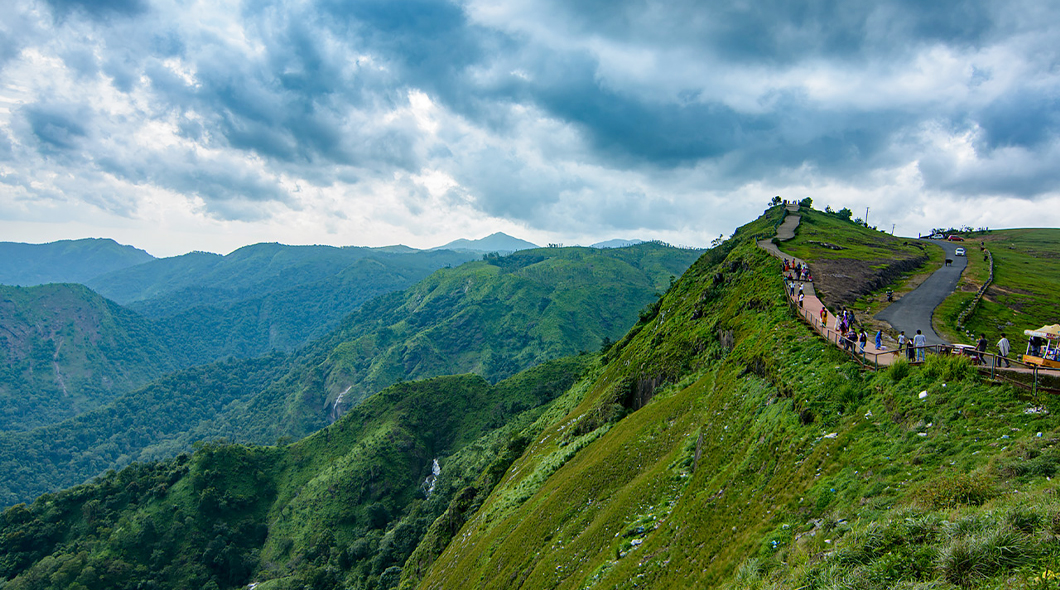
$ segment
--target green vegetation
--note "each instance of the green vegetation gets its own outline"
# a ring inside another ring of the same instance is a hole
[[[472,254],[447,251],[414,251],[397,253],[368,248],[260,244],[247,246],[225,256],[199,252],[158,260],[98,277],[88,282],[91,288],[156,321],[169,346],[197,365],[230,356],[247,358],[275,351],[291,352],[331,332],[344,317],[371,298],[408,287],[441,267],[456,266],[476,257]]]
[[[849,220],[848,209],[833,214],[803,207],[799,213],[801,219],[795,238],[782,244],[784,253],[811,262],[816,288],[832,306],[846,306],[867,295],[889,288],[917,273],[941,265],[943,257],[940,249],[917,241],[894,237],[886,233],[866,228],[860,223]]]
[[[123,396],[97,410],[45,428],[0,436],[0,467],[9,467],[0,485],[0,505],[29,500],[39,494],[82,482],[108,469],[118,469],[133,462],[174,456],[198,440],[225,439],[266,445],[281,439],[297,440],[324,427],[366,397],[402,380],[475,372],[494,382],[539,363],[585,350],[596,350],[604,338],[618,339],[665,285],[691,263],[697,253],[651,243],[620,249],[548,248],[444,269],[405,292],[389,294],[372,301],[345,321],[343,329],[289,357],[275,355],[251,361],[226,361],[180,372]]]
[[[0,286],[0,432],[28,430],[55,423],[106,404],[127,392],[182,366],[183,359],[171,351],[151,324],[135,314],[108,301],[80,285],[52,284],[26,288]]]
[[[968,266],[956,291],[936,311],[935,319],[941,330],[957,342],[972,343],[966,334],[956,329],[956,317],[970,302],[989,274],[989,263],[983,260],[980,244],[991,251],[994,259],[994,280],[983,299],[966,321],[966,329],[977,335],[985,332],[993,345],[1004,331],[1012,344],[1013,356],[1024,351],[1028,342],[1022,331],[1060,322],[1060,229],[1013,229],[971,233],[967,236]]]
[[[502,473],[523,447],[519,431],[528,428],[550,402],[566,390],[596,357],[586,355],[553,361],[493,387],[477,376],[444,377],[422,382],[400,384],[368,400],[337,423],[297,444],[281,447],[210,444],[166,462],[135,465],[65,492],[44,495],[29,506],[19,504],[0,516],[0,579],[6,590],[25,588],[235,588],[257,580],[259,588],[348,587],[377,588],[397,571],[453,497],[481,473]],[[436,459],[441,469],[431,486],[425,483]]]
[[[26,431],[0,433],[0,471],[5,475],[0,481],[0,505],[6,506],[31,500],[41,494],[78,484],[110,469],[119,469],[133,462],[173,457],[199,440],[217,438],[213,431],[216,417],[238,400],[251,398],[290,369],[286,358],[279,354],[252,360],[232,360],[172,373],[137,391],[127,394],[107,405],[81,414],[63,422]]]
[[[647,587],[822,588],[847,587],[943,587],[955,580],[966,587],[1010,587],[1055,564],[1060,549],[1048,532],[1056,486],[1048,479],[1060,465],[1054,447],[1059,435],[1049,414],[1014,390],[982,384],[963,358],[937,358],[917,369],[904,364],[877,374],[864,373],[793,319],[782,301],[780,283],[765,255],[743,244],[721,266],[694,265],[661,302],[658,312],[612,349],[606,369],[592,381],[579,405],[544,429],[467,524],[426,575],[419,588],[604,588]],[[938,523],[938,536],[923,536],[910,526],[908,536],[865,547],[865,535],[915,515]],[[717,338],[718,330],[733,330],[736,346],[725,351]],[[727,274],[724,290],[705,280],[721,268]],[[1026,525],[1014,534],[1006,527],[1018,511]],[[642,408],[634,401],[649,391],[655,393]],[[961,524],[970,517],[982,523],[978,530]],[[840,550],[863,554],[843,561]],[[887,580],[866,574],[883,571]]]
[[[778,206],[699,258],[678,281],[656,282],[665,295],[642,308],[632,329],[601,352],[547,363],[496,385],[474,375],[400,383],[366,399],[333,425],[295,444],[267,448],[215,444],[168,462],[134,466],[86,485],[8,509],[0,519],[0,576],[5,589],[70,587],[238,588],[254,582],[259,590],[298,588],[731,588],[736,589],[1049,588],[1060,568],[1059,429],[1054,419],[1060,400],[1030,398],[1019,390],[984,382],[963,356],[932,357],[917,367],[904,362],[870,373],[809,330],[789,309],[775,262],[753,243],[779,223]],[[377,299],[345,323],[335,340],[383,354],[388,331],[412,343],[421,313],[443,329],[422,339],[446,343],[461,330],[495,337],[476,322],[449,321],[497,309],[477,290],[486,279],[516,310],[535,293],[524,279],[545,276],[548,284],[578,284],[563,248],[561,254],[551,262],[542,250],[470,264],[461,272],[444,271],[409,292]],[[348,393],[337,347],[323,347],[285,378],[302,387],[294,400],[278,395],[254,413],[284,421],[327,405],[317,391],[335,386]],[[432,366],[433,356],[409,356],[411,367]],[[434,459],[442,471],[428,494]],[[611,267],[594,258],[592,274]],[[510,313],[483,316],[510,323]],[[528,331],[550,322],[547,312]]]
[[[618,339],[636,320],[638,311],[645,308],[700,253],[651,243],[602,251],[589,248],[550,248],[529,250],[440,270],[406,291],[383,296],[367,303],[343,322],[340,329],[305,352],[289,375],[246,405],[234,410],[218,434],[255,442],[269,442],[282,435],[301,437],[323,426],[330,416],[399,381],[442,375],[475,372],[493,383],[547,360],[598,348],[604,338]]]
[[[150,254],[130,246],[121,245],[110,239],[66,240],[43,244],[0,242],[0,285],[31,286],[52,283],[81,283],[101,274],[108,273],[154,260]]]

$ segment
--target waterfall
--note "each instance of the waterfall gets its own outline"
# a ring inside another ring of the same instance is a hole
[[[421,487],[424,490],[425,496],[429,498],[435,487],[437,479],[441,472],[440,466],[436,457],[433,461],[431,474],[426,478]]]

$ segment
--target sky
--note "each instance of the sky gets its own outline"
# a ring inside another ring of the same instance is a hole
[[[703,246],[759,215],[773,196],[850,209],[881,229],[914,236],[935,227],[1060,227],[1060,1],[832,0],[797,1],[509,0],[6,0],[0,4],[0,241],[38,242],[106,236],[164,257],[196,250],[224,253],[253,242],[379,246],[398,243],[423,248],[500,231],[538,243],[586,244],[610,238],[657,239],[680,245]]]

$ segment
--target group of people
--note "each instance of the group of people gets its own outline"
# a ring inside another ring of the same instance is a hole
[[[1006,334],[1002,332],[1000,340],[995,344],[999,352],[997,364],[1004,362],[1006,367],[1012,367],[1007,357],[1011,349],[1011,345],[1007,338]],[[976,343],[975,349],[976,353],[973,358],[973,362],[978,365],[986,363],[985,355],[989,345],[985,333],[980,333],[980,336]]]
[[[784,271],[789,281],[812,281],[812,277],[809,270],[808,266],[795,260],[789,261],[787,258],[783,259]]]
[[[927,345],[926,337],[919,328],[911,338],[906,336],[904,331],[900,331],[899,335],[897,339],[899,356],[904,352],[908,360],[912,362],[920,362],[924,361],[925,355],[925,348]]]

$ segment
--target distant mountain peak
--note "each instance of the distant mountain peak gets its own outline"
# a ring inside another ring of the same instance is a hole
[[[591,245],[590,247],[597,248],[618,248],[630,246],[643,243],[643,240],[635,239],[623,239],[617,238],[614,239],[598,242]]]
[[[483,238],[474,240],[464,239],[458,239],[433,249],[438,250],[444,249],[449,250],[483,252],[512,252],[540,247],[535,244],[506,234],[502,232],[496,232]]]

